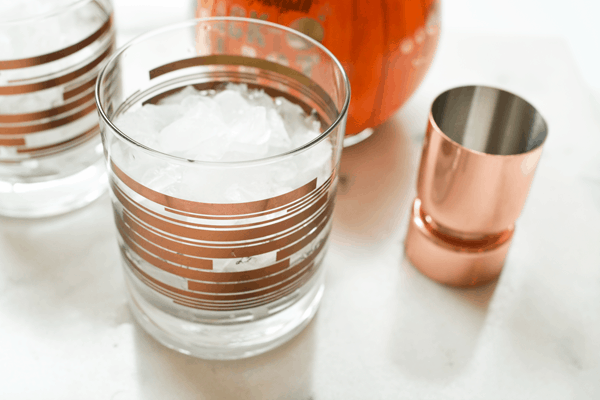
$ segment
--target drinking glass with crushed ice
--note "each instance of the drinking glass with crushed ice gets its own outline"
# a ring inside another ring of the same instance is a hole
[[[0,5],[0,215],[20,217],[39,217],[62,213],[85,205],[97,198],[106,190],[106,171],[104,167],[94,95],[94,84],[102,63],[112,52],[114,45],[114,33],[112,25],[112,7],[109,0],[1,0]]]
[[[238,18],[208,18],[183,23],[147,34],[122,47],[102,70],[95,88],[115,215],[130,302],[135,317],[150,334],[171,348],[203,358],[232,359],[262,353],[290,339],[302,329],[315,314],[323,292],[323,260],[327,246],[350,90],[343,68],[329,51],[309,37],[282,26],[257,20]]]

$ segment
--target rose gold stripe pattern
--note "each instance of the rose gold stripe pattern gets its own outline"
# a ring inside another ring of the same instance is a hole
[[[136,203],[122,191],[118,187],[113,180],[113,189],[122,206],[127,210],[129,214],[150,225],[154,223],[163,224],[152,217],[156,217],[161,218],[169,222],[181,223],[181,220],[175,219],[152,211]],[[322,195],[330,188],[334,175],[332,175],[321,187],[318,191],[311,195],[299,200],[297,205],[286,210],[289,212],[297,211],[299,207],[306,206],[308,202],[312,201],[317,197]],[[214,225],[202,224],[187,222],[186,225],[199,228],[214,228]],[[265,224],[263,222],[257,222],[248,224],[236,224],[236,228],[241,228],[252,227]],[[268,220],[272,223],[286,218],[286,215]],[[203,219],[213,219],[213,216],[202,216]],[[180,213],[187,216],[192,216],[194,214]],[[213,243],[212,246],[224,246],[219,244]],[[233,219],[241,217],[228,217],[228,219]],[[165,208],[165,210],[172,212],[175,211]],[[280,209],[270,211],[282,211]],[[287,208],[284,205],[283,210]],[[246,241],[247,245],[250,242]],[[149,217],[145,215],[147,213]],[[262,216],[263,214],[258,214]]]
[[[303,286],[314,274],[318,268],[318,264],[314,262],[304,261],[297,265],[300,271],[293,276],[267,288],[249,293],[228,295],[211,294],[175,288],[160,281],[143,272],[129,257],[125,256],[130,268],[139,279],[148,286],[159,293],[167,297],[172,299],[175,304],[200,309],[220,311],[233,310],[238,310],[260,306],[280,299],[291,294]]]
[[[51,88],[68,83],[82,76],[96,68],[101,62],[111,54],[114,48],[114,42],[111,42],[107,49],[99,56],[83,67],[77,70],[59,77],[40,82],[21,85],[7,86],[0,86],[0,95],[12,95],[30,93]]]
[[[220,54],[218,55],[200,56],[187,59],[179,60],[172,62],[149,71],[149,76],[150,80],[157,78],[165,74],[179,70],[197,66],[212,65],[250,66],[262,69],[268,71],[276,72],[286,76],[291,77],[302,84],[312,88],[316,84],[306,76],[292,68],[287,67],[280,64],[258,58],[254,58],[242,56]]]
[[[318,187],[316,179],[288,193],[260,201],[233,204],[201,203],[175,198],[155,191],[134,180],[112,161],[111,187],[114,197],[115,218],[124,256],[133,274],[152,290],[169,298],[178,305],[205,310],[237,310],[264,305],[278,300],[295,292],[316,273],[323,255],[333,207],[332,194],[335,184],[334,175]],[[251,263],[256,256],[273,260],[270,264],[245,271],[227,272],[216,270],[217,263]],[[235,224],[241,220],[259,215],[261,221],[240,225]],[[173,280],[183,280],[187,288],[173,287]],[[229,218],[236,221],[220,220],[218,224],[211,224],[215,216]]]
[[[291,294],[302,287],[315,273],[318,266],[312,263],[302,275],[293,280],[293,282],[269,293],[250,300],[242,300],[235,302],[209,302],[196,299],[192,299],[179,295],[174,295],[168,292],[163,289],[162,294],[173,299],[174,304],[200,309],[219,311],[232,311],[250,308],[260,306],[280,299]]]
[[[276,300],[291,294],[302,286],[313,276],[316,269],[313,263],[309,268],[305,275],[301,277],[293,283],[267,294],[248,300],[203,300],[196,297],[194,292],[188,292],[178,289],[171,291],[172,288],[167,285],[159,285],[160,282],[150,277],[134,266],[131,268],[140,280],[152,289],[166,297],[172,299],[175,304],[198,309],[221,311],[232,311],[259,306]]]
[[[101,65],[114,49],[114,34],[112,28],[112,15],[101,26],[89,36],[70,46],[48,54],[24,59],[0,61],[0,70],[24,69],[26,77],[18,80],[9,80],[10,86],[0,86],[0,95],[11,96],[15,95],[36,96],[36,92],[55,87],[62,91],[62,103],[48,109],[24,113],[6,114],[0,113],[0,146],[13,148],[7,157],[0,160],[0,163],[11,163],[30,158],[42,157],[56,154],[83,144],[99,136],[99,126],[90,116],[96,111],[93,88],[97,77],[96,73]],[[75,54],[85,49],[93,49],[94,53],[82,60],[74,58],[70,66],[58,71],[51,65],[30,70],[26,68],[50,63]]]
[[[4,139],[0,138],[0,146],[18,146],[25,145],[25,140],[22,138],[8,139]]]
[[[90,91],[89,93],[81,97],[76,100],[58,107],[42,111],[22,114],[10,114],[0,115],[0,123],[14,123],[31,122],[42,119],[54,117],[74,109],[94,100],[94,92]],[[36,128],[40,125],[30,125],[25,127],[26,129],[34,129],[31,131],[36,131]],[[8,129],[10,128],[2,128],[1,130]]]
[[[98,125],[95,126],[72,138],[61,142],[50,145],[37,147],[33,147],[17,148],[17,153],[24,154],[44,155],[45,156],[57,153],[81,144],[99,135],[100,129]]]
[[[66,101],[92,88],[93,88],[96,82],[97,78],[95,75],[93,78],[83,84],[80,85],[72,89],[68,90],[66,90],[63,94],[63,99]]]
[[[239,216],[247,214],[252,214],[274,209],[290,203],[304,196],[312,191],[316,188],[316,179],[293,191],[276,197],[264,200],[245,203],[219,204],[205,203],[195,202],[176,198],[155,191],[140,184],[123,173],[115,164],[111,162],[112,169],[116,176],[130,188],[140,195],[154,202],[162,205],[171,209],[199,215],[234,215]]]
[[[309,103],[309,108],[304,110],[310,112],[312,108],[320,108],[316,106],[318,104],[329,117],[333,119],[337,118],[337,108],[327,92],[322,89],[323,88],[307,76],[292,68],[273,62],[264,59],[234,55],[219,54],[215,55],[202,56],[179,60],[157,67],[149,71],[149,78],[152,80],[164,75],[180,70],[189,68],[206,66],[215,67],[225,70],[242,66],[252,67],[258,69],[261,74],[268,75],[270,81],[284,83],[288,87],[287,94],[283,95],[290,100],[289,95],[293,99],[296,92],[303,94],[316,103],[314,105]],[[162,95],[159,95],[145,102],[149,102],[160,99]],[[214,70],[210,77],[215,78],[217,74]],[[243,74],[237,74],[238,77]]]
[[[180,254],[194,254],[200,257],[219,259],[250,257],[279,250],[298,241],[313,231],[310,237],[314,238],[323,230],[331,214],[333,206],[331,202],[308,224],[290,234],[282,236],[278,235],[267,242],[263,241],[246,242],[241,245],[230,245],[226,247],[213,244],[206,245],[191,241],[194,237],[186,236],[194,233],[194,229],[184,225],[162,223],[159,218],[152,218],[140,212],[136,215],[129,212],[126,207],[131,207],[122,191],[112,183],[112,187],[116,198],[120,201],[123,208],[123,221],[128,222],[131,230],[137,235],[163,248],[168,248]]]
[[[0,131],[0,135],[13,135],[34,133],[56,128],[75,121],[95,111],[96,109],[95,103],[91,103],[84,108],[66,117],[39,124],[15,127],[3,127]]]
[[[97,40],[112,28],[112,17],[110,17],[98,30],[88,37],[83,40],[68,47],[48,54],[24,59],[0,61],[0,70],[19,69],[43,64],[58,60],[73,54],[91,44]]]
[[[289,212],[295,211],[302,207],[327,191],[331,185],[332,182],[335,175],[335,172],[318,190],[309,196],[306,196],[295,202],[288,205],[283,206],[279,208],[260,213],[253,214],[251,217],[263,216],[274,212],[286,210]],[[212,216],[203,215],[200,217],[204,219],[225,220],[238,219],[242,216]],[[165,210],[171,213],[191,217],[198,217],[198,215],[175,210],[165,207]],[[236,225],[237,228],[256,226],[263,223],[240,224]],[[211,228],[213,225],[191,224],[194,226]],[[170,218],[162,215],[163,218],[171,221],[178,222],[179,220]],[[286,218],[283,216],[270,220],[270,222],[274,222],[277,220]]]

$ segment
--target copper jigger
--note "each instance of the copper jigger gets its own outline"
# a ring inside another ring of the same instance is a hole
[[[454,286],[472,286],[484,284],[499,276],[514,233],[514,224],[524,205],[547,134],[547,123],[534,107],[516,95],[495,88],[479,86],[466,86],[448,90],[437,97],[432,104],[422,154],[417,183],[417,196],[414,202],[405,247],[407,256],[416,268],[435,281]]]

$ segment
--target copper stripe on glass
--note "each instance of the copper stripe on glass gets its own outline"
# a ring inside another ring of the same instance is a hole
[[[6,139],[0,138],[0,146],[18,146],[25,145],[25,140],[22,138],[18,138]]]
[[[97,77],[95,75],[93,78],[86,82],[72,89],[67,89],[66,87],[63,93],[63,100],[67,101],[68,100],[80,94],[85,92],[90,89],[93,88],[96,82]]]
[[[115,218],[122,245],[122,250],[133,273],[145,284],[157,292],[172,299],[175,304],[207,310],[236,310],[255,307],[275,301],[292,293],[314,274],[326,243],[323,234],[330,226],[333,203],[330,194],[336,178],[334,174],[317,188],[315,179],[302,187],[279,196],[255,202],[231,204],[201,203],[173,198],[149,189],[132,179],[113,163],[110,164],[115,174],[111,183],[115,204]],[[201,214],[192,214],[199,221],[214,215],[225,215],[233,218],[234,213],[247,212],[239,215],[234,223],[223,225],[198,224],[165,216],[155,209],[168,205],[172,209],[201,211]],[[274,260],[264,267],[234,272],[214,271],[215,263],[233,260],[238,263],[251,261],[243,259],[266,254]],[[174,287],[146,269],[153,268],[183,279],[187,288]],[[264,220],[240,226],[234,224],[240,220],[257,215],[257,211]],[[148,202],[143,205],[126,193],[135,193],[144,197]]]
[[[76,136],[67,140],[50,145],[38,147],[31,147],[21,148],[17,149],[17,153],[40,153],[38,155],[48,155],[53,154],[64,150],[80,144],[98,135],[100,131],[99,126],[95,124],[95,126]]]
[[[200,257],[220,259],[250,257],[271,252],[280,250],[285,251],[284,248],[295,243],[299,243],[304,238],[314,238],[324,229],[333,209],[333,204],[331,201],[324,210],[320,212],[317,216],[305,226],[286,236],[274,240],[270,239],[267,243],[249,245],[245,244],[234,247],[214,247],[210,245],[200,244],[194,243],[180,238],[189,239],[189,237],[179,233],[180,231],[166,233],[171,233],[170,237],[163,236],[163,232],[155,226],[145,226],[130,218],[125,213],[122,218],[130,224],[130,231],[134,232],[139,236],[163,248],[168,248],[175,252],[182,254],[193,254]],[[118,199],[121,195],[115,192]],[[278,260],[286,257],[278,256]]]
[[[89,102],[93,102],[95,92],[91,91],[89,93],[71,102],[51,109],[35,112],[19,114],[0,114],[0,123],[15,123],[30,122],[42,119],[54,117],[72,110]],[[26,132],[15,132],[18,133],[28,133]],[[29,125],[33,127],[37,125]],[[3,130],[8,128],[2,128]]]
[[[327,190],[331,184],[335,176],[335,172],[321,187],[317,192],[313,192],[291,203],[266,211],[246,216],[235,216],[199,215],[172,209],[165,206],[165,210],[171,213],[189,217],[193,217],[205,219],[226,220],[228,219],[251,218],[262,216],[284,210],[291,212],[302,207],[307,203]],[[263,223],[254,223],[252,224],[241,224],[235,226],[237,227],[248,227]],[[215,225],[211,225],[189,224],[193,226],[204,227],[212,227]],[[181,222],[182,221],[162,216],[163,218],[177,222]],[[287,215],[279,218],[280,219],[287,217]],[[273,218],[270,222],[276,221]]]
[[[126,227],[117,220],[117,227],[120,234],[130,247],[138,247],[142,248],[158,258],[158,259],[191,268],[208,269],[212,269],[212,260],[202,259],[171,251],[156,245],[135,233],[135,231],[127,229]],[[161,264],[165,264],[163,261]]]
[[[312,264],[303,270],[293,278],[270,287],[256,291],[251,292],[237,293],[232,294],[230,293],[223,294],[219,293],[209,293],[192,291],[180,289],[166,284],[154,278],[140,269],[131,259],[128,260],[133,271],[138,273],[148,280],[169,292],[181,295],[195,299],[219,301],[224,300],[246,300],[254,298],[258,298],[264,295],[270,294],[282,289],[294,283],[303,276],[310,272]]]
[[[111,29],[112,23],[112,17],[110,17],[98,30],[91,35],[81,41],[70,46],[48,54],[23,59],[0,61],[0,70],[19,69],[43,64],[58,60],[73,54],[93,43]]]
[[[274,62],[263,59],[234,55],[217,54],[217,55],[202,56],[179,60],[157,67],[148,72],[150,80],[155,79],[166,74],[183,69],[202,66],[227,68],[244,66],[256,68],[260,75],[268,76],[270,81],[275,82],[279,82],[287,86],[287,98],[296,96],[296,92],[305,94],[299,98],[305,97],[310,99],[321,106],[322,108],[330,117],[335,118],[337,114],[337,108],[332,100],[326,92],[315,82],[305,75],[296,70]],[[210,75],[214,80],[218,74],[213,70]],[[230,78],[226,76],[224,81],[230,81]],[[235,73],[239,78],[243,73]],[[285,77],[285,82],[282,81],[281,77]],[[310,109],[305,109],[306,112],[310,112]]]
[[[327,192],[315,202],[304,210],[284,220],[264,226],[256,227],[248,229],[231,229],[238,226],[215,226],[212,228],[226,228],[226,230],[218,230],[214,229],[208,230],[185,226],[184,224],[174,224],[149,215],[141,212],[132,205],[126,200],[122,203],[126,209],[142,221],[163,231],[187,238],[202,241],[226,242],[245,241],[250,241],[282,233],[296,226],[305,222],[321,208],[326,204],[328,195]]]
[[[304,222],[309,224],[292,231],[279,233],[273,237],[259,238],[253,241],[233,242],[213,242],[209,243],[194,241],[194,237],[184,236],[169,230],[161,229],[145,220],[140,220],[126,210],[122,213],[122,219],[134,232],[148,240],[162,247],[171,248],[182,254],[203,254],[207,257],[216,258],[231,258],[242,252],[248,256],[256,255],[276,250],[296,241],[322,222],[328,216],[331,206],[329,206],[314,217]],[[271,242],[270,246],[261,246],[267,242]],[[210,247],[219,250],[211,252]],[[121,196],[120,192],[117,197]]]
[[[331,184],[335,175],[332,175],[320,188],[319,190],[300,199],[294,202],[284,206],[264,212],[254,214],[248,217],[258,217],[285,210],[288,213],[294,212],[300,209],[313,200],[327,191]],[[209,216],[204,215],[199,218],[206,219],[216,220],[233,219],[238,219],[241,217],[231,217]],[[176,214],[189,217],[194,217],[198,218],[199,216],[195,214],[187,213],[165,208],[166,211]],[[235,228],[251,227],[264,224],[265,221],[246,224],[236,224]],[[186,225],[197,227],[214,228],[215,225],[198,224],[194,223],[186,222]],[[149,212],[159,216],[164,219],[179,223],[183,222],[180,220],[156,214],[142,207],[142,208]],[[271,223],[283,219],[288,218],[290,214],[288,214],[268,220]]]
[[[237,307],[266,300],[271,301],[286,294],[290,289],[294,290],[303,284],[307,280],[307,276],[316,265],[314,259],[310,261],[302,261],[302,266],[307,268],[302,272],[302,276],[297,279],[288,280],[288,285],[280,285],[274,290],[266,292],[264,290],[259,293],[255,291],[255,296],[240,299],[237,295],[232,296],[225,294],[213,296],[202,296],[202,292],[189,292],[182,289],[173,290],[174,288],[161,283],[139,269],[127,255],[125,255],[132,271],[146,284],[164,295],[173,299],[214,307]],[[314,250],[316,252],[321,250]]]
[[[59,77],[44,81],[22,85],[8,86],[0,86],[0,95],[13,95],[30,93],[58,86],[72,81],[95,69],[102,61],[110,55],[114,47],[114,43],[112,40],[107,49],[103,53],[88,64],[77,70]]]
[[[222,300],[216,301],[202,300],[171,292],[155,284],[138,273],[137,276],[140,280],[154,290],[166,297],[172,299],[175,304],[193,308],[218,311],[231,311],[238,310],[260,306],[280,299],[291,294],[304,285],[307,281],[311,279],[316,271],[315,265],[313,264],[306,275],[295,281],[291,284],[271,293],[261,296],[245,300],[229,301]]]
[[[251,214],[274,209],[292,202],[313,191],[316,187],[317,180],[314,179],[303,186],[291,192],[272,198],[258,201],[243,203],[222,204],[204,203],[180,199],[157,192],[140,184],[128,176],[111,161],[111,167],[117,177],[128,187],[140,195],[158,204],[177,210],[200,215],[235,215],[237,216]]]
[[[284,287],[278,290],[268,294],[247,300],[227,303],[223,301],[215,302],[211,302],[195,299],[189,299],[183,296],[170,293],[163,289],[161,294],[171,298],[175,304],[199,309],[219,311],[232,311],[258,307],[281,299],[292,294],[300,288],[313,277],[316,270],[316,265],[312,264],[303,276]]]
[[[168,216],[160,214],[145,207],[136,202],[130,197],[123,192],[115,181],[111,179],[111,185],[116,196],[121,201],[121,205],[132,215],[141,221],[152,225],[153,223],[162,224],[162,220],[173,222],[177,224],[195,228],[209,228],[211,229],[223,227],[223,225],[217,225],[199,224],[168,217]],[[300,205],[305,206],[316,197],[322,195],[330,186],[334,176],[333,174],[321,188],[312,195],[308,195],[304,198],[300,200]],[[293,210],[285,206],[281,208],[273,210],[273,212],[287,211],[287,214],[269,220],[268,222],[271,223],[284,219],[289,218],[290,213],[297,211],[299,206],[294,206]],[[265,220],[248,224],[236,224],[234,228],[239,228],[252,227],[265,224]],[[152,217],[158,217],[158,220],[155,218],[148,220],[145,213]],[[202,219],[212,219],[202,215]],[[266,214],[261,212],[260,217]],[[213,243],[212,246],[221,246]],[[294,205],[298,203],[291,203]],[[232,219],[233,217],[227,218]]]
[[[279,273],[268,276],[258,280],[246,281],[231,283],[208,283],[189,280],[188,283],[188,290],[195,291],[213,293],[228,293],[247,292],[262,289],[285,281],[303,271],[305,267],[309,264],[316,255],[316,253],[313,258],[309,257],[303,260],[292,267],[285,270]]]
[[[57,89],[62,95],[63,103],[53,106],[49,103],[49,109],[9,114],[0,114],[0,136],[11,136],[0,139],[0,145],[14,147],[14,153],[10,157],[18,157],[13,160],[5,159],[0,162],[11,163],[24,159],[51,156],[76,147],[98,137],[99,129],[98,124],[93,124],[89,117],[95,110],[93,86],[96,79],[95,72],[99,66],[110,54],[114,46],[114,35],[112,31],[112,16],[107,16],[102,25],[86,37],[74,44],[47,54],[16,60],[0,60],[0,70],[8,70],[23,69],[24,77],[7,81],[9,86],[0,86],[0,95],[27,95],[54,87],[63,86]],[[40,69],[26,69],[64,59],[68,67],[50,65],[42,67],[46,73],[40,74]],[[66,58],[77,53],[85,58],[68,62]],[[69,126],[75,124],[68,131],[50,132],[54,129]],[[92,54],[78,53],[89,49],[94,49]],[[29,134],[35,134],[30,140]]]
[[[0,135],[13,135],[34,133],[56,128],[68,124],[77,120],[95,111],[96,107],[95,102],[92,100],[88,106],[66,117],[43,123],[31,125],[12,127],[2,127],[0,130]]]
[[[151,80],[168,73],[175,71],[192,67],[221,65],[226,66],[249,66],[260,69],[279,73],[286,76],[291,77],[305,86],[314,89],[316,84],[306,76],[296,70],[277,63],[257,58],[241,56],[220,54],[216,55],[202,56],[175,61],[153,69],[148,73]]]

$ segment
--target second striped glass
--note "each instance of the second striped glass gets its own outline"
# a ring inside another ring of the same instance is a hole
[[[0,5],[0,215],[19,217],[39,217],[63,213],[87,204],[101,195],[106,187],[106,174],[102,161],[102,151],[94,95],[94,86],[97,75],[103,63],[111,54],[114,48],[114,36],[111,4],[109,0],[71,0],[33,1],[11,0]]]

